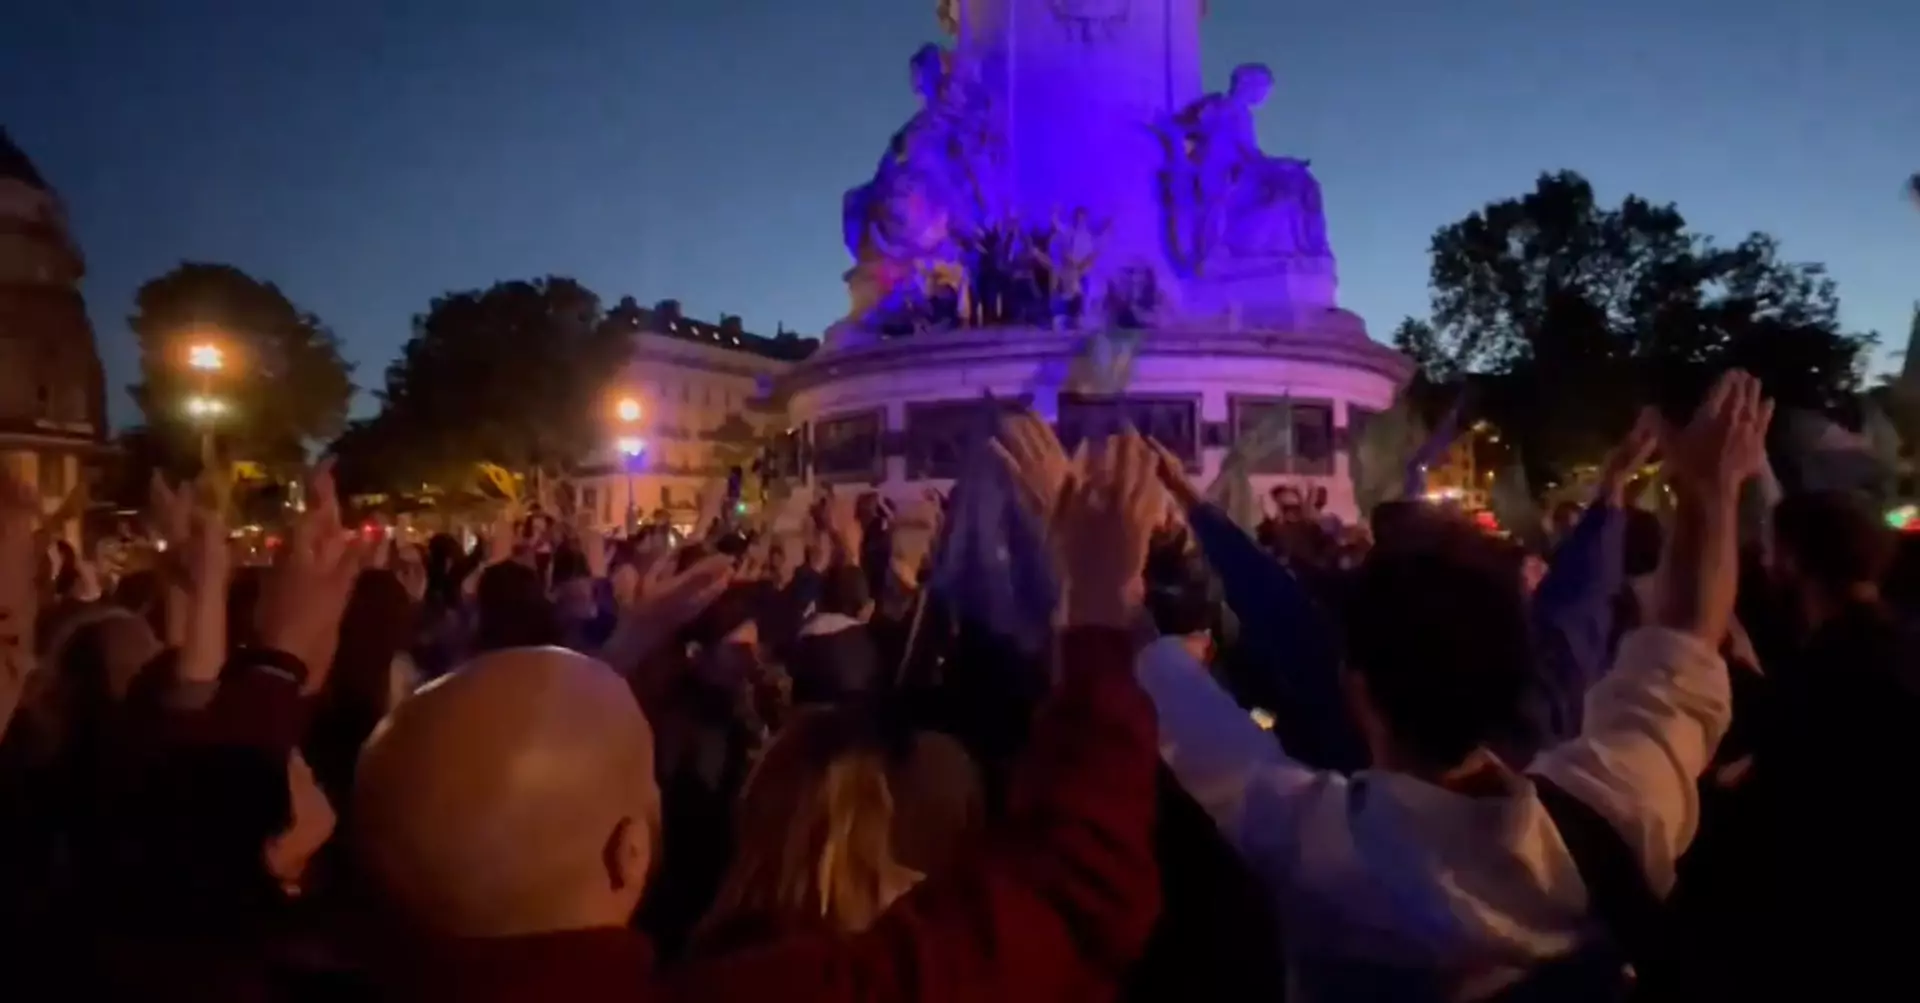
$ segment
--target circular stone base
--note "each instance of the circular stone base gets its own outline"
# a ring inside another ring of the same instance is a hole
[[[985,397],[1026,401],[1044,417],[1070,425],[1080,395],[1097,392],[1100,380],[1081,359],[1095,335],[1031,328],[966,330],[834,346],[818,353],[781,379],[794,427],[807,426],[812,440],[814,481],[869,484],[894,497],[911,497],[924,486],[947,487],[952,476],[954,415]],[[1232,331],[1192,330],[1128,332],[1138,345],[1121,398],[1162,410],[1176,435],[1190,438],[1190,470],[1202,486],[1212,481],[1238,427],[1257,425],[1256,411],[1286,399],[1295,407],[1297,458],[1278,457],[1251,480],[1261,492],[1283,483],[1327,489],[1328,510],[1348,520],[1356,517],[1346,431],[1357,415],[1387,409],[1412,369],[1400,354],[1367,338],[1360,318],[1341,309],[1298,318],[1289,330]]]

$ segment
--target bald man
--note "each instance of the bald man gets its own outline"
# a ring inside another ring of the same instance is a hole
[[[625,681],[600,662],[556,648],[512,649],[487,654],[403,702],[372,736],[360,759],[354,815],[357,844],[372,878],[427,938],[387,975],[399,999],[487,1001],[795,1000],[804,1001],[1082,998],[1116,982],[1141,949],[1158,909],[1158,879],[1151,844],[1156,753],[1153,711],[1132,677],[1131,616],[1116,595],[1102,616],[1070,620],[1059,688],[1036,722],[1026,759],[1016,772],[1007,828],[993,849],[930,879],[899,901],[869,932],[849,939],[809,937],[658,977],[645,939],[628,928],[653,859],[660,823],[648,725]]]
[[[654,781],[651,731],[626,682],[604,664],[568,650],[548,647],[506,649],[486,654],[402,702],[370,739],[359,762],[355,808],[359,851],[396,902],[440,935],[464,938],[510,937],[556,929],[624,925],[639,903],[659,828],[659,796]]]

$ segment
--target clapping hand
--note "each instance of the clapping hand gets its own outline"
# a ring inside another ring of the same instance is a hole
[[[1610,452],[1601,465],[1597,499],[1601,504],[1619,508],[1624,503],[1625,490],[1636,474],[1650,459],[1659,443],[1662,423],[1658,411],[1652,408],[1643,408],[1627,435]]]
[[[1663,626],[1693,635],[1716,648],[1726,635],[1731,619],[1737,583],[1738,543],[1738,500],[1742,483],[1761,469],[1765,461],[1765,435],[1775,407],[1754,376],[1735,370],[1721,377],[1685,428],[1662,427],[1659,439],[1668,477],[1680,499],[1659,582],[1655,621]]]
[[[1100,441],[1088,453],[1081,476],[1064,484],[1054,534],[1066,579],[1066,623],[1070,626],[1089,625],[1133,629],[1144,594],[1142,576],[1152,534],[1166,505],[1166,493],[1159,475],[1161,456],[1134,431]]]

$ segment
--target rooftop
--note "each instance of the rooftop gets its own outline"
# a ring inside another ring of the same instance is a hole
[[[31,160],[12,140],[4,126],[0,126],[0,180],[17,180],[40,190],[51,190]]]
[[[651,308],[638,307],[629,298],[609,313],[611,317],[625,317],[636,332],[658,335],[782,361],[800,361],[810,356],[819,346],[819,339],[802,337],[783,328],[772,337],[745,331],[739,317],[723,314],[719,324],[683,317],[675,300],[660,301]]]

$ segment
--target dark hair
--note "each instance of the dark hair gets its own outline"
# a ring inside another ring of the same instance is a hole
[[[117,898],[115,909],[136,926],[160,924],[167,930],[258,932],[246,928],[284,903],[277,883],[267,870],[263,850],[267,841],[285,830],[293,821],[288,759],[279,751],[233,746],[190,747],[172,752],[147,771],[139,790],[126,802],[128,828],[116,842],[106,871],[114,877],[101,886]]]
[[[1816,587],[1837,591],[1864,582],[1878,582],[1885,576],[1894,555],[1893,533],[1864,497],[1840,490],[1790,494],[1775,507],[1772,517],[1775,552],[1791,559],[1798,572]]]
[[[872,599],[865,573],[859,566],[848,564],[842,564],[833,567],[823,575],[817,606],[818,612],[858,617]]]
[[[482,572],[477,585],[475,604],[479,620],[475,643],[477,650],[483,652],[526,646],[557,645],[561,638],[557,614],[548,598],[539,572],[516,561],[495,563]]]
[[[413,637],[414,611],[411,599],[393,571],[366,568],[357,577],[341,621],[338,646],[305,742],[306,755],[322,788],[337,801],[346,804],[359,749],[388,709],[394,657],[407,648]]]
[[[1428,768],[1455,766],[1475,749],[1512,734],[1532,663],[1525,600],[1515,580],[1512,559],[1484,538],[1474,539],[1463,531],[1440,536],[1416,546],[1375,551],[1353,577],[1344,616],[1348,665],[1364,679],[1369,697],[1402,750]]]
[[[556,548],[552,556],[550,579],[552,584],[556,586],[575,580],[590,577],[590,567],[586,555],[577,545],[570,543]]]

